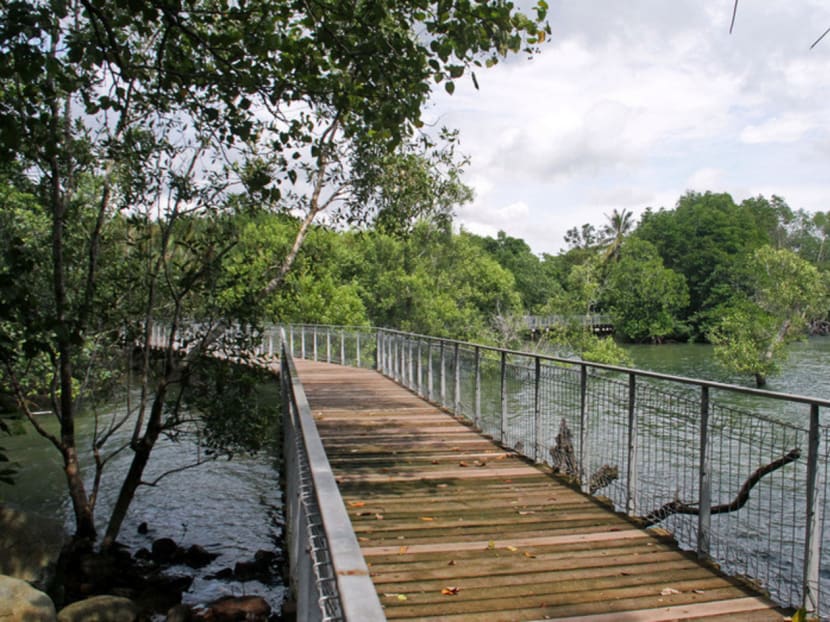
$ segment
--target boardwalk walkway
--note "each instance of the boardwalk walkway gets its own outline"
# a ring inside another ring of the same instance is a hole
[[[742,621],[782,620],[783,613],[736,583],[697,563],[693,555],[677,551],[668,540],[649,533],[474,432],[470,428],[373,371],[299,360],[295,361],[334,472],[386,614],[389,620],[505,621],[514,620],[647,621],[689,619]]]

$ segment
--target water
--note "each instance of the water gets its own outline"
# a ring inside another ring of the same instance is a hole
[[[635,367],[664,373],[748,386],[754,386],[754,380],[747,375],[736,374],[722,368],[715,360],[712,346],[704,344],[668,344],[659,346],[645,345],[630,345],[625,348],[632,357]],[[790,345],[789,358],[783,363],[780,373],[769,376],[765,390],[830,399],[830,337],[813,337],[805,341]]]
[[[191,588],[183,596],[184,604],[197,605],[228,595],[259,595],[265,597],[275,612],[281,609],[284,592],[283,586],[266,585],[257,581],[240,582],[205,578],[240,561],[252,561],[257,550],[280,551],[283,519],[278,473],[274,456],[263,455],[235,455],[231,461],[224,460],[208,463],[167,476],[156,486],[139,488],[118,539],[132,551],[150,547],[155,539],[168,536],[185,548],[197,544],[220,556],[207,567],[195,570],[185,566],[172,566],[167,574],[195,576]],[[71,504],[67,496],[60,458],[52,445],[26,424],[23,434],[0,439],[9,454],[21,467],[14,486],[0,485],[0,500],[26,510],[64,521],[70,533],[73,527]],[[172,441],[161,437],[155,449],[144,480],[151,481],[166,471],[192,463],[199,453],[194,440]],[[119,476],[128,466],[132,452],[126,451],[119,455],[105,471],[101,495],[96,508],[99,533],[103,533],[104,525],[121,481]],[[78,419],[78,448],[87,448],[93,432],[93,416],[87,415]],[[138,534],[138,526],[145,521],[150,529],[146,535]],[[119,432],[121,441],[129,429]],[[54,423],[45,418],[50,428]]]

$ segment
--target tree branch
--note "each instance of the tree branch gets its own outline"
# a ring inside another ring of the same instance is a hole
[[[795,448],[780,458],[755,470],[744,483],[736,496],[731,502],[712,506],[709,511],[712,515],[732,512],[741,509],[748,502],[751,489],[766,475],[800,458],[800,449]],[[700,508],[696,505],[687,504],[676,499],[654,510],[643,518],[650,525],[658,524],[673,514],[696,515],[700,514]]]

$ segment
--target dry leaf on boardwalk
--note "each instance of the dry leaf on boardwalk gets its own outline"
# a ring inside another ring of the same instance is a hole
[[[366,503],[362,501],[353,501],[349,502],[350,507],[359,508],[363,507],[367,504]]]
[[[670,587],[667,587],[660,591],[662,596],[666,596],[676,594],[680,594],[680,591]]]
[[[444,595],[456,595],[460,592],[460,588],[456,586],[450,586],[442,589],[441,594]]]

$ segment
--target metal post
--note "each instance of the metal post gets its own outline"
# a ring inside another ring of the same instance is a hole
[[[461,415],[461,403],[460,388],[461,382],[460,375],[460,351],[459,344],[455,342],[454,347],[454,414]]]
[[[434,401],[434,383],[433,360],[433,355],[432,340],[430,339],[427,343],[428,352],[427,359],[428,368],[427,377],[427,399],[430,401]]]
[[[446,406],[447,401],[446,398],[446,358],[445,343],[442,339],[440,343],[440,402],[442,406]]]
[[[312,331],[313,343],[313,360],[316,361],[318,360],[318,345],[317,332],[317,328],[318,327],[314,326]]]
[[[340,364],[345,367],[345,332],[342,328],[340,331]],[[359,361],[358,366],[359,368]]]
[[[407,338],[406,342],[407,346],[406,351],[407,351],[406,370],[406,381],[405,383],[409,388],[413,388],[414,367],[412,342],[411,338]]]
[[[331,364],[331,332],[330,327],[326,326],[326,362]]]
[[[294,356],[295,352],[294,347],[294,327],[293,324],[290,328],[289,333],[289,346],[291,355]]]
[[[819,614],[820,578],[820,559],[822,544],[822,530],[823,514],[819,463],[820,437],[821,433],[819,411],[819,406],[811,403],[810,412],[810,424],[808,444],[806,493],[806,520],[804,552],[803,597],[802,605],[808,614]]]
[[[301,357],[306,360],[306,333],[305,328],[303,325],[301,328]]]
[[[534,359],[534,418],[535,426],[534,431],[533,458],[535,462],[540,463],[543,454],[540,441],[542,437],[542,420],[541,397],[541,360],[537,355]]]
[[[507,409],[507,356],[505,351],[501,351],[500,363],[501,371],[500,394],[501,411],[500,442],[504,445],[507,441],[507,429],[508,425],[507,418],[508,414]]]
[[[580,478],[581,488],[584,493],[590,494],[590,484],[588,472],[590,458],[589,445],[589,432],[587,406],[587,366],[583,364],[580,367],[580,411],[579,415],[580,419]]]
[[[629,516],[636,516],[637,472],[637,437],[636,396],[636,374],[630,372],[629,377],[628,400],[628,457],[626,501],[626,509]]]
[[[700,558],[708,559],[710,550],[711,518],[711,459],[709,449],[709,417],[710,413],[709,402],[709,386],[702,386],[700,402],[700,431],[699,506],[697,544],[697,553]]]
[[[361,346],[360,337],[361,333],[358,331],[356,334],[356,365],[358,368],[362,368],[361,350]],[[377,358],[379,355],[379,350],[376,348],[375,357],[376,358],[374,367],[378,369],[378,363]]]
[[[422,342],[420,337],[417,342],[416,354],[417,358],[417,364],[416,368],[417,370],[416,391],[418,395],[422,397],[424,396],[423,384],[423,375],[422,352]]]
[[[474,425],[477,430],[481,431],[481,356],[480,347],[476,345],[475,349],[474,372],[475,393],[474,402]]]

